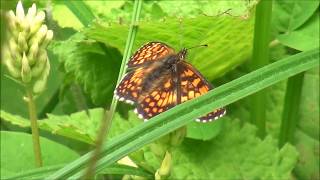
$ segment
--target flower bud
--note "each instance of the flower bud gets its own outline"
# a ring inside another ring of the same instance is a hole
[[[37,43],[32,43],[32,44],[29,50],[28,54],[27,58],[28,56],[29,63],[30,65],[34,65],[35,61],[36,61],[37,55],[39,51],[39,47]]]
[[[19,1],[16,7],[16,17],[17,17],[19,22],[22,22],[23,21],[25,16],[23,7],[21,1]]]
[[[39,11],[41,12],[38,12],[34,19],[31,27],[31,32],[29,33],[33,34],[37,32],[42,24],[45,18],[45,13],[43,11]]]
[[[160,167],[157,171],[155,175],[155,179],[165,179],[170,175],[172,163],[172,159],[171,154],[167,151]]]
[[[43,47],[41,48],[46,48],[51,40],[52,40],[53,36],[53,31],[52,30],[48,30],[46,36],[41,45]]]
[[[27,13],[26,17],[29,23],[33,23],[32,22],[36,15],[36,5],[33,3],[31,8],[28,9],[28,13]]]
[[[38,77],[44,69],[46,64],[48,60],[47,54],[45,50],[41,50],[39,54],[40,54],[38,58],[37,62],[33,67],[31,71],[32,73],[32,77]],[[30,61],[29,62],[30,64]]]
[[[40,76],[40,80],[39,78],[34,84],[33,88],[33,92],[37,94],[41,92],[45,89],[47,81],[48,76],[50,71],[50,65],[49,61],[45,61],[47,62],[46,65],[45,69],[42,72]]]
[[[27,42],[25,36],[21,31],[18,36],[18,44],[20,51],[27,51],[28,47]]]
[[[24,52],[22,60],[22,68],[21,73],[22,81],[25,83],[29,83],[31,80],[31,70],[26,56]]]
[[[21,1],[19,1],[16,7],[16,13],[12,11],[7,12],[8,24],[7,29],[9,33],[8,37],[9,37],[3,49],[5,50],[3,54],[7,54],[2,59],[8,70],[10,75],[15,78],[23,84],[33,88],[33,92],[39,93],[45,89],[46,84],[49,72],[50,72],[50,66],[47,53],[45,49],[53,37],[53,32],[46,27],[43,23],[45,19],[45,13],[42,11],[37,12],[36,4],[34,4],[29,8],[27,13],[25,14]]]

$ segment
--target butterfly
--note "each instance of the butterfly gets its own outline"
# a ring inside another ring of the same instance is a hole
[[[141,119],[147,120],[179,104],[207,93],[209,90],[213,89],[212,85],[206,80],[200,72],[195,69],[192,65],[185,61],[187,53],[187,49],[183,49],[177,53],[175,53],[174,49],[162,42],[149,42],[136,51],[131,57],[127,64],[129,72],[125,75],[116,88],[114,92],[115,96],[119,101],[123,101],[130,104],[134,104],[136,107],[135,111]],[[198,122],[209,122],[223,116],[226,112],[225,108],[219,108],[195,120]]]

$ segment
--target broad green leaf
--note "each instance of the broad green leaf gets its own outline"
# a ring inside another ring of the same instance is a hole
[[[305,51],[313,49],[319,47],[319,40],[320,42],[319,35],[320,31],[319,30],[319,11],[315,13],[314,14],[304,25],[293,31],[285,34],[281,34],[277,36],[277,39],[283,44],[291,48],[296,49],[300,51]]]
[[[96,109],[91,109],[87,111],[89,112],[84,111],[71,114],[70,116],[66,115],[59,116],[57,115],[48,114],[48,119],[38,121],[39,128],[50,132],[56,134],[81,141],[86,143],[93,144],[95,140],[97,131],[101,120],[103,115],[104,110],[101,107]],[[1,110],[1,118],[4,120],[16,125],[23,127],[30,127],[30,121],[19,116],[11,114]]]
[[[12,172],[19,173],[36,168],[35,167],[35,163],[34,159],[32,139],[31,134],[21,133],[17,132],[1,131],[1,168]],[[80,156],[75,152],[66,147],[55,142],[42,137],[40,137],[40,142],[41,146],[42,156],[44,166],[56,165],[69,162],[73,160]]]
[[[221,133],[213,140],[202,142],[201,141],[187,140],[180,146],[176,149],[174,149],[172,154],[173,160],[172,171],[169,179],[289,179],[292,170],[297,162],[298,154],[294,147],[290,145],[287,145],[279,150],[277,147],[277,141],[273,139],[269,136],[262,140],[255,136],[255,132],[256,128],[252,125],[246,123],[242,128],[238,119],[226,119],[226,124]]]
[[[84,26],[88,26],[95,18],[94,14],[93,13],[90,9],[84,2],[83,0],[73,1],[71,1],[65,0],[64,3],[73,13],[80,21]]]
[[[200,48],[190,50],[186,60],[191,63],[206,77],[211,80],[218,77],[234,68],[249,58],[252,50],[252,41],[253,23],[252,19],[244,20],[232,17],[200,17],[192,19],[182,19],[180,23],[178,19],[172,18],[168,19],[163,22],[141,22],[139,25],[139,31],[133,49],[136,50],[144,44],[150,41],[161,41],[166,43],[174,48],[178,51],[184,47],[190,47],[202,44],[207,44],[208,48]],[[125,45],[127,31],[128,27],[124,25],[113,24],[112,25],[104,24],[96,24],[84,31],[88,38],[96,40],[118,49],[122,52]]]
[[[315,0],[305,1],[295,0],[287,1],[279,0],[275,0],[273,9],[274,11],[273,22],[276,29],[281,32],[288,32],[292,31],[296,29],[305,23],[314,13],[319,6],[319,1]]]
[[[135,151],[147,144],[172,131],[192,121],[196,118],[213,110],[212,109],[227,105],[249,95],[276,83],[289,77],[311,68],[319,65],[319,50],[313,50],[298,54],[276,62],[266,66],[230,82],[211,91],[204,95],[179,105],[153,118],[149,121],[131,129],[125,133],[108,141],[108,143],[102,148],[102,159],[98,162],[97,167],[98,172],[104,168],[130,153]],[[82,176],[81,166],[87,162],[92,153],[88,153],[80,158],[61,169],[47,178],[47,179],[58,178],[65,178],[73,174],[72,178],[78,178]]]
[[[117,49],[108,46],[106,47],[103,45],[91,40],[85,40],[83,35],[81,33],[77,33],[70,38],[66,41],[61,42],[57,42],[51,46],[52,49],[58,57],[59,61],[63,63],[66,72],[72,74],[75,78],[76,82],[83,86],[85,92],[89,93],[93,102],[99,105],[104,105],[110,103],[116,83],[116,79],[115,75],[118,74],[120,63],[121,55]]]
[[[67,6],[61,3],[56,3],[60,1],[55,1],[52,6],[52,16],[54,20],[58,23],[60,27],[67,28],[73,28],[77,30],[79,30],[85,26],[80,22],[80,21]]]
[[[225,117],[221,118],[217,121],[213,123],[206,123],[204,124],[196,122],[192,122],[187,125],[187,133],[186,137],[194,139],[203,140],[209,140],[213,138],[218,135],[223,128]]]

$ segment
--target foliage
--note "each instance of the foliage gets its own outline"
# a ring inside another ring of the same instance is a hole
[[[3,177],[17,173],[20,173],[24,171],[30,170],[34,168],[34,161],[33,152],[31,151],[32,147],[31,135],[29,134],[16,132],[2,131],[1,132],[1,177]],[[64,164],[79,157],[77,153],[64,146],[53,141],[45,138],[40,139],[41,144],[43,161],[45,166]],[[11,174],[7,174],[8,171]]]

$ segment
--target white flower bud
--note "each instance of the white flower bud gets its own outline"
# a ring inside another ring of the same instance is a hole
[[[34,19],[32,24],[31,27],[31,32],[29,33],[33,34],[37,32],[42,24],[45,18],[45,13],[43,11],[39,11],[41,12],[38,12]]]
[[[18,18],[19,22],[22,22],[23,21],[25,16],[23,6],[21,2],[22,1],[19,1],[16,7],[16,17]]]
[[[11,10],[7,13],[8,23],[8,27],[10,32],[12,33],[12,31],[16,30],[17,26],[17,21],[13,11]]]
[[[22,60],[22,65],[21,74],[22,80],[24,83],[28,83],[30,82],[32,77],[31,74],[31,70],[26,56],[24,52]]]
[[[33,3],[31,8],[28,9],[28,13],[27,13],[26,17],[29,23],[33,23],[32,22],[36,15],[36,4]]]

